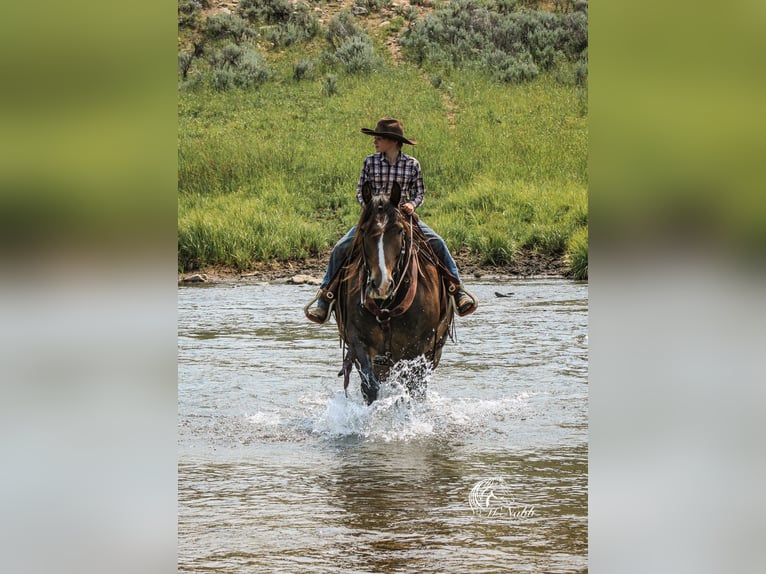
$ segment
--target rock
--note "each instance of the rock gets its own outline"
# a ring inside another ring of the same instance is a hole
[[[389,25],[391,23],[387,20],[385,20],[379,24],[379,27],[384,27]]]
[[[208,276],[205,274],[195,274],[182,278],[181,283],[203,283],[208,281]]]
[[[299,274],[292,277],[288,280],[288,283],[293,284],[321,285],[321,280],[309,275]]]
[[[368,10],[365,8],[361,6],[355,5],[352,9],[353,14],[358,15],[364,15],[368,14]]]

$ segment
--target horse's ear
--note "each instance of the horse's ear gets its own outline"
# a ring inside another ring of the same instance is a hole
[[[390,195],[390,202],[394,207],[398,208],[401,198],[401,188],[399,182],[394,182],[392,188]]]
[[[365,205],[367,205],[370,203],[372,196],[372,188],[371,183],[368,181],[363,184],[362,191],[362,198]]]

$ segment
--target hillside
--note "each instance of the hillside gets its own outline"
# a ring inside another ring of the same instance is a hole
[[[428,193],[419,213],[439,232],[464,266],[478,271],[487,268],[518,274],[560,273],[587,278],[587,2],[546,4],[508,0],[472,1],[344,0],[340,2],[289,2],[285,0],[181,1],[179,7],[179,271],[227,269],[236,274],[276,266],[310,267],[313,260],[322,264],[331,246],[359,215],[354,190],[362,158],[371,151],[371,141],[358,131],[386,115],[400,118],[420,145],[407,151],[421,160]]]

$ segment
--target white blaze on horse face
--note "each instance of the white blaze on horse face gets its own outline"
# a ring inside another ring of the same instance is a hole
[[[383,235],[382,233],[378,240],[378,263],[381,274],[380,287],[381,289],[388,284],[388,276],[386,267],[385,262],[385,257],[383,241]]]

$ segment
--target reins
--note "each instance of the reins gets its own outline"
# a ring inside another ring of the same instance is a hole
[[[408,271],[410,260],[413,256],[414,243],[413,240],[413,230],[414,224],[412,215],[410,215],[409,227],[410,233],[409,242],[410,254],[405,257],[405,265],[400,277],[399,281],[395,287],[390,297],[392,299],[394,299]],[[407,243],[404,244],[400,256],[399,264],[400,264],[402,256],[404,256],[407,248]]]

